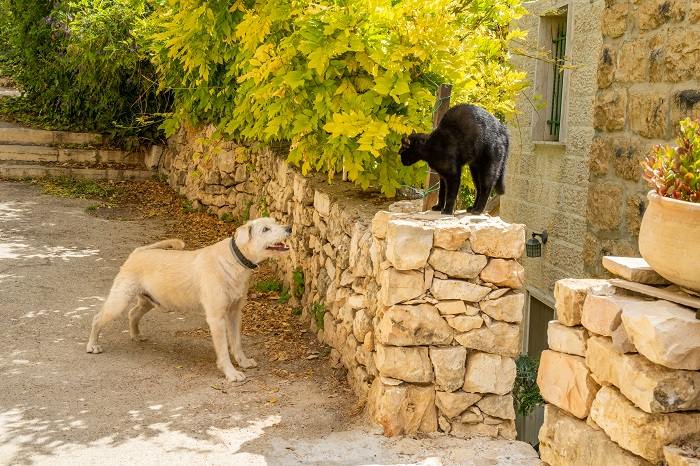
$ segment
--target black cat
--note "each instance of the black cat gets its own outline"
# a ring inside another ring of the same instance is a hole
[[[459,189],[463,165],[468,164],[476,190],[476,199],[469,213],[482,214],[493,187],[499,195],[505,193],[504,180],[505,165],[508,153],[509,139],[506,126],[484,109],[473,105],[461,104],[449,109],[436,129],[431,134],[414,134],[403,138],[400,153],[402,165],[408,166],[422,160],[427,162],[431,169],[440,175],[439,201],[431,210],[438,210],[445,214],[453,214]]]

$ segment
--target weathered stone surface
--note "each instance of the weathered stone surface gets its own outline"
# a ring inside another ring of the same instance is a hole
[[[623,35],[627,28],[627,19],[629,8],[629,4],[626,2],[615,2],[611,4],[604,9],[602,21],[602,31],[604,36],[614,38]]]
[[[680,446],[672,445],[668,445],[663,447],[664,458],[668,466],[700,466],[700,440],[697,440],[697,435],[695,439],[688,441],[682,441]]]
[[[596,465],[633,466],[652,466],[649,462],[625,450],[608,438],[602,430],[595,429],[584,422],[571,416],[552,405],[548,404],[545,407],[544,422],[539,432],[540,450],[541,460],[551,466],[592,466]]]
[[[393,218],[401,218],[402,215],[393,213],[386,211],[378,211],[374,216],[372,220],[371,227],[371,231],[373,236],[378,239],[382,239],[386,238],[387,229],[389,220]]]
[[[563,279],[556,282],[554,290],[555,306],[558,320],[561,324],[569,326],[576,326],[581,324],[581,317],[584,301],[589,290],[597,288],[608,290],[609,294],[613,293],[614,289],[606,280],[594,279]]]
[[[449,300],[447,301],[440,301],[436,306],[441,314],[446,315],[452,315],[463,314],[474,315],[478,314],[478,309],[471,306],[469,306],[477,311],[472,313],[468,312],[468,308],[463,301],[459,300]]]
[[[367,314],[365,309],[359,309],[355,314],[353,321],[353,334],[359,342],[363,342],[366,334],[370,331],[372,326],[370,317]]]
[[[606,90],[598,92],[595,103],[594,112],[594,127],[599,130],[611,132],[620,130],[624,128],[626,112],[627,99],[625,91],[621,92],[617,90]]]
[[[436,403],[439,410],[448,418],[454,418],[458,416],[468,408],[481,399],[482,395],[473,393],[466,393],[462,391],[453,393],[449,392],[442,392],[438,391],[436,394]]]
[[[547,333],[549,350],[585,357],[588,335],[586,329],[580,326],[574,327],[565,326],[556,321],[549,321]]]
[[[437,224],[434,231],[434,247],[455,251],[460,249],[468,239],[470,235],[470,231],[468,226],[459,224],[453,224]]]
[[[428,351],[428,347],[398,347],[375,344],[375,364],[379,372],[382,376],[389,377],[408,382],[423,383],[433,382],[433,373]]]
[[[487,264],[487,260],[486,256],[473,254],[460,251],[450,251],[438,248],[434,248],[431,253],[428,261],[432,267],[436,270],[444,273],[451,277],[468,279],[477,277]]]
[[[675,369],[700,370],[700,320],[695,318],[695,313],[689,309],[667,301],[657,300],[653,301],[626,304],[623,309],[622,316],[622,321],[629,338],[639,353],[655,363]]]
[[[432,345],[446,345],[452,342],[453,330],[441,316],[436,308],[428,303],[418,305],[395,305],[388,309],[381,318],[375,330],[377,341],[383,344],[397,346]]]
[[[643,303],[648,301],[636,297],[615,295],[609,296],[598,296],[590,294],[585,298],[582,311],[581,324],[592,333],[605,336],[611,336],[614,330],[618,328],[621,323],[621,315],[623,307],[628,303]]]
[[[433,234],[432,229],[425,227],[422,223],[415,221],[400,219],[396,219],[388,221],[387,232],[386,258],[397,270],[408,270],[419,269],[425,266],[429,257],[433,243]]]
[[[523,310],[525,302],[525,295],[521,293],[515,293],[497,299],[484,301],[480,302],[480,307],[483,312],[493,318],[499,320],[513,323],[521,321],[523,316]]]
[[[503,419],[515,420],[514,402],[512,394],[502,395],[486,395],[476,403],[480,410],[487,415]]]
[[[610,387],[604,387],[599,390],[593,403],[590,414],[591,418],[608,436],[612,440],[627,450],[642,457],[653,463],[659,463],[663,461],[663,449],[664,445],[674,442],[692,433],[700,433],[700,412],[684,413],[654,414],[646,413],[635,406],[614,388]]]
[[[542,351],[537,378],[537,382],[542,396],[546,401],[582,419],[587,417],[593,400],[599,388],[598,384],[591,378],[590,373],[582,357],[561,353],[549,350]]]
[[[429,351],[429,355],[433,365],[435,377],[435,382],[439,390],[448,392],[452,392],[457,390],[463,386],[466,367],[466,362],[467,350],[460,346],[453,346],[449,347],[431,347]]]
[[[505,395],[511,391],[516,378],[516,369],[515,362],[510,358],[492,354],[477,352],[473,352],[468,355],[467,362],[467,366],[463,388],[465,392],[482,393],[492,393],[500,395]]]
[[[460,300],[472,302],[478,302],[485,298],[490,293],[491,289],[483,286],[468,282],[459,280],[442,279],[434,278],[430,290],[432,294],[436,299],[443,300]]]
[[[587,208],[586,215],[591,224],[600,230],[611,231],[616,231],[619,229],[622,217],[621,207],[623,196],[623,190],[619,183],[607,182],[597,182],[591,184],[587,201]]]
[[[668,282],[651,268],[643,258],[631,257],[604,256],[602,262],[604,268],[613,274],[627,280],[639,283],[657,285],[667,284]]]
[[[331,203],[329,195],[320,191],[314,191],[314,207],[318,213],[322,216],[327,217],[330,215],[330,209]]]
[[[497,321],[489,322],[487,321],[485,326],[455,336],[456,341],[467,348],[474,349],[488,353],[497,354],[505,356],[515,357],[519,354],[521,345],[520,336],[520,326]]]
[[[629,100],[629,114],[630,128],[636,133],[647,138],[666,138],[669,134],[669,123],[668,119],[670,104],[669,98],[656,92],[646,92],[644,93],[630,93]]]
[[[390,306],[420,296],[425,290],[423,273],[416,271],[400,271],[393,268],[389,268],[380,272],[380,299],[383,305]]]
[[[502,287],[506,287],[518,289],[523,286],[525,278],[525,274],[523,266],[514,260],[496,259],[491,259],[486,266],[480,273],[481,280]]]
[[[618,328],[613,331],[612,336],[612,345],[615,350],[620,353],[637,353],[636,347],[632,343],[629,338],[625,329],[624,325],[619,325]]]
[[[447,317],[447,323],[458,332],[467,332],[474,329],[480,328],[483,324],[483,319],[479,316],[474,316],[461,315],[454,317]]]
[[[525,226],[521,224],[509,224],[499,220],[494,219],[488,222],[478,223],[471,226],[471,232],[469,241],[473,251],[477,254],[483,254],[487,256],[496,258],[515,259],[520,258],[524,252],[525,242]]]
[[[674,370],[655,364],[638,354],[620,354],[614,349],[610,340],[602,337],[594,337],[589,340],[586,358],[586,363],[598,383],[615,385],[622,394],[639,408],[648,413],[664,413],[691,410],[700,410],[700,372],[694,371]]]
[[[435,391],[433,387],[418,386],[407,384],[402,384],[398,386],[386,385],[379,378],[375,378],[368,396],[369,415],[371,420],[382,427],[385,435],[390,437],[403,434],[410,435],[420,432],[428,433],[437,431],[437,411],[435,405]]]

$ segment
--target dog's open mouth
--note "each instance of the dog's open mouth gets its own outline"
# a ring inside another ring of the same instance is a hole
[[[282,242],[278,242],[271,245],[266,248],[266,249],[270,250],[279,251],[287,251],[290,249],[289,248],[286,244]]]

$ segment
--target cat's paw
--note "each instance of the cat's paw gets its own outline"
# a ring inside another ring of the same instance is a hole
[[[443,209],[442,211],[441,209],[441,214],[446,215],[453,215],[454,211],[452,210]]]
[[[436,205],[431,208],[432,211],[440,211],[442,210],[442,206],[438,205]]]

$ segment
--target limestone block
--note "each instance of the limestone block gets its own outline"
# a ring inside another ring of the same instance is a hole
[[[432,382],[433,378],[432,368],[427,347],[398,347],[375,344],[376,350],[374,357],[376,366],[380,374],[385,377],[389,377],[408,382],[423,383]]]
[[[669,466],[700,466],[700,440],[696,438],[689,441],[682,441],[680,446],[672,445],[664,446],[663,452],[666,463]]]
[[[537,377],[537,381],[542,397],[548,402],[570,413],[579,418],[584,419],[588,416],[590,408],[599,386],[592,378],[583,358],[578,356],[561,353],[545,349],[542,353]]]
[[[496,259],[491,259],[486,267],[480,272],[480,278],[485,282],[491,283],[500,287],[506,287],[518,289],[523,287],[525,275],[523,266],[514,260]]]
[[[387,226],[387,233],[386,258],[397,270],[410,270],[423,268],[427,263],[433,243],[433,233],[431,229],[416,221],[397,219],[390,220]]]
[[[460,300],[472,302],[478,302],[485,298],[492,289],[469,282],[458,280],[434,278],[430,290],[433,296],[439,300]]]
[[[455,317],[447,317],[447,323],[458,332],[467,332],[474,329],[480,328],[483,324],[483,319],[479,316],[459,315]]]
[[[467,362],[467,366],[463,388],[465,392],[480,393],[492,393],[500,395],[504,395],[511,392],[516,376],[516,369],[515,362],[510,358],[492,354],[477,352],[472,352],[468,355]]]
[[[625,91],[611,90],[597,92],[594,109],[594,126],[597,130],[612,132],[624,129],[625,122],[627,99],[627,95]]]
[[[452,346],[450,347],[431,347],[429,351],[429,355],[433,365],[435,377],[435,382],[438,388],[443,391],[450,392],[456,391],[463,386],[466,367],[466,357],[467,353],[466,349],[460,346]]]
[[[498,321],[490,322],[486,320],[486,325],[476,329],[455,336],[456,341],[467,348],[474,349],[488,353],[497,354],[505,356],[515,357],[519,354],[521,345],[520,326]]]
[[[367,313],[365,309],[360,309],[354,314],[353,325],[353,334],[359,342],[363,342],[366,334],[371,330],[372,326],[371,320]]]
[[[371,231],[374,238],[378,239],[385,239],[386,237],[388,225],[389,221],[393,219],[400,219],[409,217],[405,214],[399,213],[394,213],[386,211],[378,211],[374,216],[372,220],[371,227]]]
[[[554,290],[555,304],[558,322],[568,326],[576,326],[581,324],[581,317],[584,301],[589,290],[596,289],[601,290],[596,294],[606,294],[605,290],[610,294],[614,293],[614,289],[606,280],[596,279],[564,279],[556,281]]]
[[[380,299],[382,304],[389,306],[404,301],[416,298],[425,292],[423,272],[415,271],[400,271],[393,268],[389,268],[381,271],[380,275]]]
[[[417,305],[394,305],[384,313],[375,329],[377,341],[383,344],[397,346],[436,345],[447,345],[452,342],[453,330],[441,316],[436,308],[429,304],[421,304]]]
[[[602,337],[594,337],[588,340],[588,349],[586,355],[586,363],[598,383],[615,385],[622,394],[639,408],[648,413],[664,413],[691,410],[700,410],[700,372],[694,371],[674,370],[655,364],[638,354],[620,354],[614,349],[610,340]]]
[[[647,138],[658,139],[668,137],[669,129],[669,123],[668,118],[670,106],[670,102],[669,98],[656,92],[646,92],[642,93],[630,93],[629,100],[629,113],[630,129],[636,133]]]
[[[514,420],[515,418],[514,402],[512,394],[502,395],[487,395],[482,398],[476,404],[483,413],[497,418],[504,419]]]
[[[330,215],[331,203],[329,195],[320,191],[314,191],[314,197],[313,204],[316,211],[323,217],[327,217]]]
[[[613,38],[621,36],[624,34],[627,28],[627,19],[629,8],[629,4],[626,2],[615,2],[606,7],[603,12],[602,27],[603,36]]]
[[[497,218],[487,222],[477,223],[471,226],[471,231],[469,239],[472,250],[477,254],[483,254],[487,256],[495,258],[516,259],[521,257],[524,251],[525,245],[525,226],[521,224],[509,224]]]
[[[435,405],[435,389],[431,386],[426,387],[407,384],[395,386],[384,384],[380,378],[375,378],[368,396],[368,407],[370,419],[383,428],[384,435],[390,437],[398,435],[412,435],[418,432],[435,432],[437,428],[437,411]]]
[[[612,336],[612,345],[615,350],[620,353],[636,353],[637,351],[635,346],[633,345],[628,336],[624,325],[619,325],[618,328],[613,331]]]
[[[457,315],[459,314],[474,315],[478,314],[479,310],[472,306],[466,306],[464,302],[460,300],[448,300],[446,301],[440,301],[436,306],[442,315]]]
[[[428,261],[432,267],[436,270],[444,273],[451,277],[468,279],[477,277],[487,263],[486,256],[473,254],[460,251],[450,251],[438,248],[434,248],[431,253]]]
[[[455,251],[460,249],[468,239],[470,234],[469,226],[451,223],[445,224],[439,224],[435,225],[434,234],[434,247]]]
[[[610,256],[604,256],[602,260],[602,264],[606,270],[626,280],[644,284],[661,285],[669,283],[651,268],[643,258]]]
[[[482,395],[473,393],[466,393],[462,391],[453,393],[449,392],[444,392],[438,391],[436,394],[436,403],[439,410],[448,418],[454,418],[458,416],[468,408],[481,399]]]
[[[612,440],[625,449],[644,458],[653,463],[661,463],[663,459],[663,447],[691,434],[700,432],[700,412],[684,413],[654,414],[647,413],[637,408],[613,387],[603,387],[599,391],[593,403],[590,414],[591,418],[608,436]]]
[[[653,362],[675,369],[700,370],[700,320],[695,318],[695,313],[689,309],[667,301],[658,300],[636,303],[629,303],[624,306],[622,314],[622,321],[629,338],[636,348],[638,352]]]
[[[497,299],[482,301],[480,304],[481,311],[493,318],[499,320],[513,323],[521,321],[523,316],[523,310],[525,302],[525,295],[521,293],[514,293]]]
[[[539,432],[540,450],[541,460],[551,466],[601,466],[605,465],[616,466],[652,466],[649,462],[623,449],[607,437],[603,431],[590,426],[585,422],[571,416],[551,404],[545,405],[544,422]]]
[[[623,307],[628,303],[641,303],[648,302],[643,299],[631,296],[622,296],[618,295],[604,296],[598,296],[590,294],[585,298],[582,311],[581,322],[584,327],[592,333],[605,336],[612,336],[613,331],[619,327],[621,323],[621,316]]]
[[[677,22],[682,21],[685,15],[684,7],[686,2],[679,0],[642,0],[639,2],[638,15],[638,25],[640,30],[650,30],[656,28],[665,22],[672,19]]]
[[[516,431],[514,421],[506,420],[491,425],[484,423],[466,423],[456,422],[452,424],[451,436],[467,439],[475,437],[497,437],[509,440],[515,440],[516,436]]]
[[[586,329],[580,326],[572,327],[565,326],[556,321],[549,321],[547,334],[548,338],[548,346],[551,350],[564,353],[581,356],[585,357],[588,335]]]

